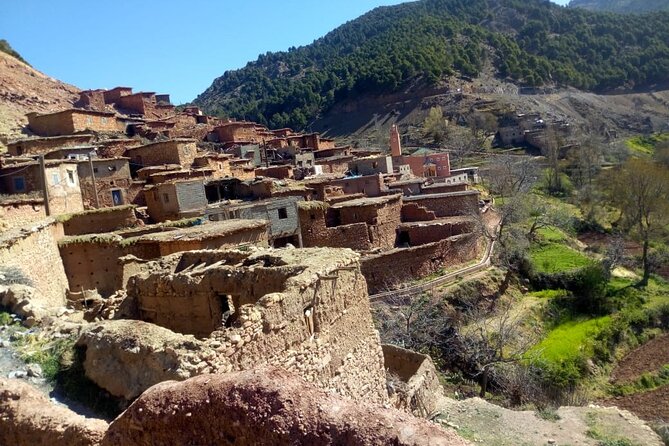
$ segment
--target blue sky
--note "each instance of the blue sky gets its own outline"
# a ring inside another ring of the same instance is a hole
[[[401,0],[185,0],[12,0],[4,3],[0,17],[0,38],[6,39],[34,67],[53,77],[81,88],[112,88],[120,84],[140,90],[171,94],[174,103],[182,103],[193,99],[225,71],[242,67],[262,53],[308,44],[329,31],[377,6],[399,4]]]

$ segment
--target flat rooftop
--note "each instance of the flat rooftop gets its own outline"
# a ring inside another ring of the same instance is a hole
[[[360,207],[386,204],[390,202],[398,200],[402,196],[395,193],[395,195],[382,196],[378,197],[371,197],[359,198],[338,203],[331,206],[332,208],[336,209],[352,207]]]

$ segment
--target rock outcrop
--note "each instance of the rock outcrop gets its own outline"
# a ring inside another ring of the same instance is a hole
[[[96,419],[89,419],[77,414],[66,408],[54,404],[38,390],[26,383],[18,380],[2,380],[0,382],[0,445],[23,446],[97,446],[103,437],[108,425],[105,421]]]
[[[84,330],[78,341],[78,346],[86,348],[84,367],[86,376],[99,386],[115,396],[131,400],[137,397],[147,388],[162,381],[175,380],[183,380],[195,375],[207,372],[206,365],[200,358],[214,354],[208,355],[201,342],[191,336],[178,334],[156,325],[140,321],[122,320],[103,322],[91,325]]]
[[[112,423],[101,446],[159,444],[164,446],[189,444],[216,445],[365,445],[470,445],[456,434],[427,421],[393,409],[384,409],[351,401],[325,392],[282,369],[268,368],[260,370],[219,375],[204,375],[181,382],[164,382],[149,389]]]

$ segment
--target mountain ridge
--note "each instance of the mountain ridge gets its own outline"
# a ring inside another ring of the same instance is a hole
[[[571,8],[581,8],[593,11],[605,11],[626,14],[642,14],[657,11],[669,11],[669,0],[571,0],[568,6]]]
[[[192,102],[211,113],[256,121],[276,127],[290,126],[301,128],[342,100],[369,92],[387,93],[396,91],[420,77],[436,85],[446,76],[476,77],[488,63],[493,66],[497,77],[511,80],[523,86],[562,85],[592,91],[610,91],[651,85],[666,80],[669,64],[669,14],[662,13],[661,17],[625,17],[562,7],[538,0],[523,1],[517,0],[424,0],[378,8],[337,28],[309,45],[277,53],[266,53],[242,69],[226,72]]]

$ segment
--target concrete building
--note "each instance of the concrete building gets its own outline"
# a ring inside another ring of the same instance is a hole
[[[206,198],[204,184],[203,180],[184,180],[147,186],[144,190],[144,196],[146,201],[148,214],[154,222],[163,222],[169,220],[176,220],[203,215],[208,203]]]

